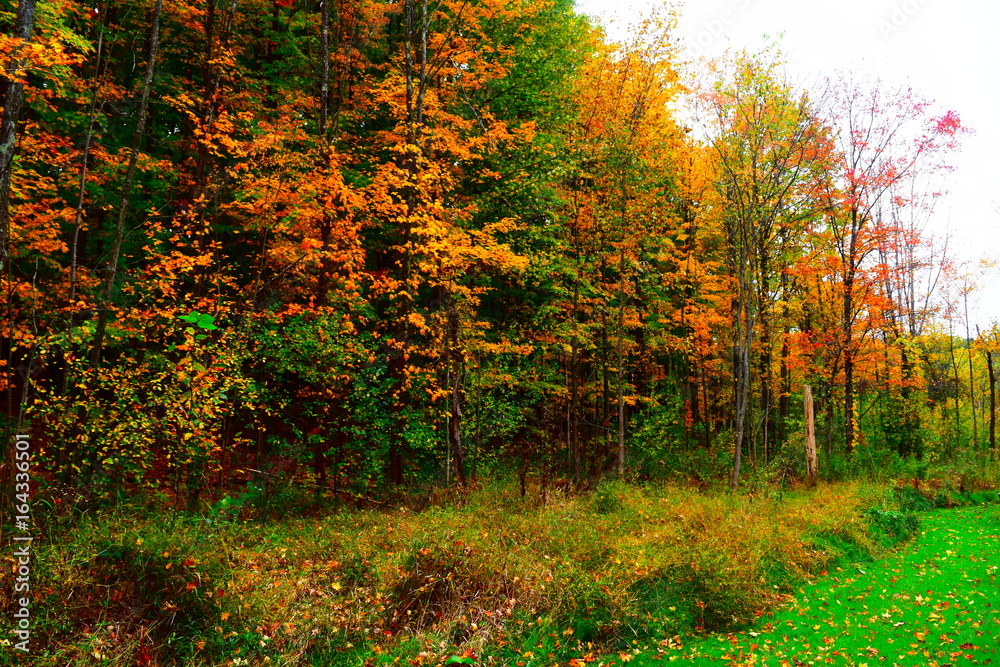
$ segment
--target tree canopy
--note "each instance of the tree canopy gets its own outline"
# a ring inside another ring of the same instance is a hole
[[[938,194],[927,179],[943,169],[964,128],[958,116],[906,92],[847,75],[830,77],[822,90],[803,91],[784,78],[779,50],[735,54],[702,70],[683,61],[669,12],[647,20],[622,44],[611,43],[566,0],[236,0],[18,1],[0,11],[3,121],[0,137],[0,399],[6,431],[31,429],[48,480],[94,498],[133,488],[162,488],[193,508],[207,495],[267,475],[355,498],[431,483],[468,484],[488,475],[516,474],[522,485],[582,484],[606,475],[726,477],[736,489],[748,461],[754,471],[798,471],[804,427],[800,402],[804,384],[815,388],[826,467],[839,457],[918,456],[994,445],[992,393],[996,331],[956,337],[961,311],[931,294],[955,270],[937,251],[923,224]]]

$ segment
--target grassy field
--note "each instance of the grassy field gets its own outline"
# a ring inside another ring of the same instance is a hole
[[[971,545],[949,544],[948,515],[974,523],[984,546],[996,513],[930,514],[919,552],[926,566],[920,575],[904,556],[873,564],[918,529],[910,509],[954,502],[947,492],[926,495],[884,486],[849,484],[747,495],[701,493],[694,489],[609,483],[586,495],[549,495],[543,507],[537,494],[522,498],[508,487],[438,495],[371,511],[328,511],[290,493],[254,510],[242,498],[220,502],[204,515],[167,512],[132,504],[50,525],[38,548],[33,581],[36,597],[30,665],[432,665],[465,664],[537,667],[682,659],[745,664],[807,650],[852,664],[860,651],[885,658],[893,647],[875,638],[844,639],[850,628],[892,628],[901,648],[905,640],[939,660],[938,618],[949,618],[990,600],[946,598],[921,592],[915,582],[943,577],[961,560],[981,582],[996,582],[987,560],[969,561]],[[970,621],[947,653],[985,645]],[[855,602],[856,596],[882,588],[888,592],[882,601]],[[0,608],[12,610],[11,586],[2,586]],[[996,493],[965,494],[965,500],[995,500]],[[794,606],[769,620],[767,614],[794,601]],[[0,660],[12,661],[13,652],[0,647]],[[842,621],[828,616],[845,608]]]
[[[793,603],[775,614],[768,614],[749,629],[691,640],[684,645],[651,647],[616,661],[644,665],[677,662],[694,665],[806,665],[811,664],[929,666],[969,664],[1000,664],[1000,510],[996,506],[938,510],[921,514],[921,529],[914,545],[879,562],[846,564],[813,584],[798,590]]]

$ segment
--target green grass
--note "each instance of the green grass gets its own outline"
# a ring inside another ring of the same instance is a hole
[[[723,638],[788,602],[806,581],[837,582],[855,572],[844,564],[859,562],[866,571],[915,529],[912,517],[900,508],[919,499],[884,487],[848,484],[751,495],[709,494],[674,486],[637,486],[611,482],[588,496],[549,495],[545,506],[506,487],[437,496],[422,513],[399,508],[366,511],[348,510],[275,519],[238,508],[199,517],[126,505],[66,523],[37,542],[34,665],[122,666],[140,664],[207,666],[264,664],[355,667],[396,664],[429,665],[463,664],[544,667],[590,659],[612,664],[639,649],[638,661],[662,650],[665,655],[717,630]],[[7,588],[0,591],[0,610],[11,609]]]
[[[762,619],[750,629],[715,636],[691,637],[668,646],[646,646],[631,655],[605,660],[605,664],[653,665],[668,662],[695,665],[879,665],[921,666],[1000,663],[1000,508],[971,506],[966,508],[930,511],[921,516],[922,526],[916,544],[876,563],[845,564],[811,585],[799,589],[791,606]]]

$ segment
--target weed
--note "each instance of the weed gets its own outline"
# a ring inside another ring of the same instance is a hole
[[[288,513],[280,520],[267,518],[273,505],[251,522],[253,494],[216,502],[205,517],[172,513],[169,520],[141,506],[83,516],[61,541],[40,546],[47,595],[45,620],[51,658],[37,662],[44,666],[100,659],[111,667],[135,664],[147,652],[161,664],[260,664],[265,658],[286,665],[438,664],[475,655],[479,664],[552,665],[602,648],[624,651],[640,643],[693,631],[737,628],[784,601],[794,586],[840,561],[869,560],[913,531],[905,507],[910,491],[896,490],[889,506],[883,488],[847,484],[750,495],[706,492],[689,488],[607,482],[589,496],[550,494],[544,508],[515,488],[490,487],[470,493],[438,494],[418,513],[406,508],[305,514]],[[49,604],[69,598],[76,606]]]
[[[599,514],[609,514],[617,512],[622,508],[621,491],[621,483],[612,481],[600,483],[593,495],[593,504],[595,512]]]

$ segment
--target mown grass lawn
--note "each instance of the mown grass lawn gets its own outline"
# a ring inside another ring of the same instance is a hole
[[[922,527],[915,543],[882,561],[843,567],[799,590],[793,603],[746,630],[684,641],[667,640],[660,646],[630,655],[624,653],[610,663],[629,662],[631,666],[673,662],[696,665],[719,664],[742,665],[897,665],[905,667],[959,665],[1000,665],[1000,509],[994,506],[931,511],[921,514]]]

